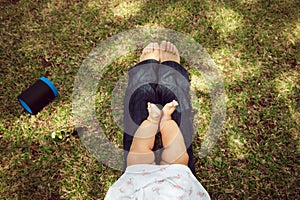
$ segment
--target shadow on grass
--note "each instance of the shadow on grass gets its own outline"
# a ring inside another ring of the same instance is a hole
[[[58,199],[61,194],[66,195],[79,184],[84,185],[84,181],[77,180],[72,183],[74,187],[60,180],[81,174],[92,176],[87,190],[92,197],[102,198],[110,184],[97,185],[100,181],[91,174],[95,173],[103,182],[108,179],[103,170],[79,170],[75,172],[58,173],[60,169],[66,170],[61,161],[62,149],[70,155],[69,162],[75,162],[72,157],[73,149],[59,146],[52,143],[40,144],[36,138],[33,143],[21,137],[20,141],[8,141],[3,139],[6,132],[19,130],[15,134],[24,134],[22,125],[15,129],[10,127],[11,122],[20,117],[21,109],[16,99],[18,92],[30,85],[32,80],[48,73],[64,95],[55,105],[70,104],[73,78],[84,56],[99,42],[114,34],[139,26],[155,24],[191,35],[212,54],[221,49],[229,49],[246,65],[231,66],[221,59],[221,64],[233,70],[224,74],[229,77],[234,77],[236,68],[254,67],[235,80],[226,82],[226,88],[229,99],[228,107],[229,117],[224,127],[223,135],[216,150],[203,160],[196,158],[198,177],[214,199],[239,198],[299,198],[297,180],[299,168],[299,144],[295,135],[300,126],[292,116],[290,107],[294,106],[299,113],[299,79],[292,91],[283,98],[281,91],[277,89],[276,81],[297,73],[299,66],[299,39],[289,43],[283,33],[299,19],[299,1],[256,1],[245,3],[238,1],[144,1],[140,10],[126,19],[120,20],[114,17],[112,11],[101,16],[101,9],[86,11],[88,2],[69,1],[50,14],[50,23],[40,16],[41,9],[51,1],[41,1],[37,7],[35,3],[26,5],[26,1],[8,1],[1,9],[12,9],[16,11],[13,16],[2,12],[1,17],[6,32],[2,32],[1,43],[4,44],[1,50],[1,81],[0,99],[3,104],[0,108],[2,124],[7,130],[1,137],[1,166],[7,167],[0,182],[5,182],[4,195],[33,199],[47,198]],[[211,21],[216,9],[227,10],[241,16],[243,23],[224,35],[219,27]],[[237,158],[230,146],[230,134],[237,135],[245,140],[243,151],[244,157]],[[41,40],[50,41],[33,46],[26,36],[31,34]],[[32,28],[28,30],[23,27],[29,22],[21,16],[28,15],[33,18]],[[176,10],[180,5],[187,15],[176,15],[171,12]],[[77,68],[70,69],[72,59],[77,62]],[[36,51],[31,50],[42,44],[42,50]],[[97,24],[97,19],[106,19]],[[82,26],[83,30],[76,29],[76,26]],[[69,195],[80,196],[80,192]],[[28,52],[22,48],[28,46]],[[85,190],[83,185],[78,190]],[[85,169],[90,166],[79,166]],[[202,143],[197,139],[194,143]]]
[[[1,149],[2,153],[2,165],[4,165],[4,169],[2,169],[2,184],[4,184],[4,188],[2,188],[1,196],[14,199],[60,199],[59,189],[60,187],[60,170],[62,166],[62,158],[53,156],[50,155],[56,152],[54,151],[56,150],[47,148],[46,152],[38,142],[21,141],[23,142],[16,144],[11,144],[11,142],[2,140],[0,145],[6,147],[5,149]]]

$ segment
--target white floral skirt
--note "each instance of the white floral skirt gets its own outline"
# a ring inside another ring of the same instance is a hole
[[[161,200],[168,199],[172,200],[183,199],[192,199],[190,200],[202,199],[209,200],[210,196],[201,184],[192,173],[188,167],[184,165],[177,164],[167,165],[159,165],[141,164],[128,166],[125,172],[109,189],[104,200],[134,199],[135,200],[145,200],[149,199],[153,200],[157,199]]]

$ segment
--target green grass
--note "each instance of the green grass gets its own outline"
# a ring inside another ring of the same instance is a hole
[[[121,173],[103,165],[88,153],[77,134],[72,113],[72,92],[74,79],[83,60],[97,44],[118,33],[138,27],[151,26],[172,29],[192,37],[207,50],[222,72],[227,96],[227,116],[220,139],[212,152],[203,159],[195,158],[197,177],[208,191],[213,199],[299,199],[299,163],[300,154],[299,132],[300,80],[299,76],[300,50],[300,3],[295,0],[262,1],[258,0],[228,1],[186,1],[96,1],[48,1],[44,0],[37,2],[24,0],[18,1],[0,1],[0,25],[1,29],[0,70],[0,199],[102,199],[110,186],[117,180]],[[112,118],[110,104],[111,92],[118,79],[129,67],[137,62],[139,55],[137,51],[116,60],[108,69],[99,83],[96,107],[98,118],[111,141],[120,146],[122,139],[122,132],[115,124]],[[49,77],[59,89],[60,97],[35,116],[31,116],[23,112],[16,99],[19,93],[42,75]],[[191,84],[196,96],[194,102],[200,110],[195,117],[199,123],[193,145],[197,156],[211,116],[209,93],[200,75],[185,61],[192,78]],[[53,132],[62,138],[51,138]]]

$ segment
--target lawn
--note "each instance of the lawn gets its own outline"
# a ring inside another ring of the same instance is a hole
[[[89,153],[79,137],[72,109],[72,95],[75,78],[84,60],[98,44],[119,33],[141,27],[158,27],[174,30],[190,37],[203,46],[217,65],[223,78],[226,95],[226,118],[218,141],[213,150],[203,158],[199,157],[200,148],[211,119],[210,93],[201,75],[187,60],[181,58],[191,77],[191,88],[195,95],[193,102],[198,110],[193,119],[198,126],[195,132],[194,145],[197,178],[207,190],[213,199],[300,199],[300,151],[299,132],[300,113],[300,2],[296,0],[275,0],[269,1],[257,0],[225,1],[193,0],[171,1],[160,0],[148,1],[127,1],[116,0],[108,1],[42,0],[38,1],[20,0],[1,0],[0,5],[1,48],[0,54],[0,199],[103,199],[108,189],[120,176],[121,172],[103,164]],[[107,68],[98,84],[95,105],[98,121],[110,141],[121,147],[122,141],[122,130],[116,124],[112,116],[111,100],[114,87],[129,67],[137,63],[142,49],[138,49],[116,59]],[[55,83],[60,94],[58,98],[35,116],[31,116],[23,111],[17,100],[17,96],[41,76],[46,76]]]

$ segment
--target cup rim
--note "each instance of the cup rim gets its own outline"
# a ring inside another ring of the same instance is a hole
[[[43,76],[39,79],[48,85],[52,91],[56,98],[58,96],[58,92],[56,88],[52,82],[48,79],[45,77]]]
[[[22,101],[19,97],[18,100],[23,108],[28,112],[31,114],[33,114],[32,110],[30,108],[27,104],[27,102],[26,104],[23,100]]]

